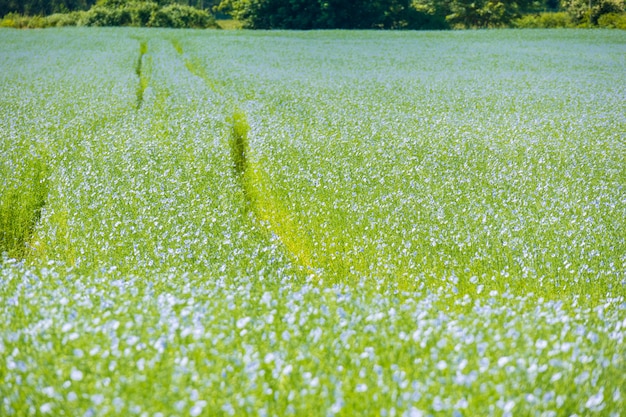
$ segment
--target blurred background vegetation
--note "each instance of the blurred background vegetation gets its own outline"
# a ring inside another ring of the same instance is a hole
[[[355,29],[451,29],[513,27],[573,27],[602,25],[626,29],[626,19],[624,13],[624,0],[402,0],[223,0],[215,10],[228,14],[248,28],[271,29],[327,29],[332,28]],[[610,15],[608,19],[600,20],[604,15]]]
[[[218,28],[213,14],[211,10],[217,6],[217,2],[209,0],[54,0],[0,0],[0,15],[5,17],[0,22],[0,27],[29,28],[57,27],[62,26],[124,26],[147,27],[197,28]]]
[[[583,27],[626,28],[625,0],[0,0],[0,27],[31,28],[62,26],[133,26],[162,27],[278,29],[400,29],[433,30],[510,27],[529,28]]]

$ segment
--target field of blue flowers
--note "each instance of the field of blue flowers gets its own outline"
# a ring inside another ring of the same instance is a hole
[[[626,402],[626,32],[596,30],[500,30],[452,32],[269,32],[102,28],[68,28],[39,31],[0,31],[0,347],[0,416],[383,416],[621,416]]]

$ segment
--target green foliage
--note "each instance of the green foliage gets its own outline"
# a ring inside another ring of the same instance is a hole
[[[75,12],[63,13],[56,13],[46,17],[47,27],[57,27],[74,26],[78,26],[85,18],[85,11],[76,11]]]
[[[604,28],[610,28],[621,29],[626,30],[626,13],[608,13],[604,14],[598,18],[598,26]]]
[[[236,30],[241,29],[243,28],[243,24],[239,21],[232,19],[217,19],[216,21],[218,25],[221,29],[232,30]]]
[[[369,29],[373,28],[396,29],[445,29],[450,27],[463,28],[504,27],[510,25],[513,20],[526,13],[538,10],[543,7],[542,3],[531,0],[405,0],[362,0],[355,2],[336,0],[327,1],[289,0],[223,0],[217,10],[229,13],[236,19],[243,21],[246,27],[266,29],[278,28],[283,29],[312,29],[345,28]]]
[[[0,27],[11,28],[16,28],[16,29],[28,27],[28,23],[30,19],[21,15],[17,13],[9,13],[0,20]]]
[[[133,4],[134,3],[153,3],[160,7],[168,6],[177,2],[174,0],[98,0],[96,4],[102,6],[112,8],[123,8]]]
[[[591,2],[588,0],[563,0],[562,5],[572,17],[575,22],[579,25],[597,25],[600,17],[605,14],[615,13],[619,14],[625,12],[625,4],[624,0],[592,0]]]
[[[531,0],[451,0],[449,3],[450,14],[446,16],[447,21],[455,28],[476,28],[505,27],[510,26],[512,21],[521,16],[522,13],[532,11],[539,6]]]
[[[229,145],[231,152],[231,158],[233,161],[233,165],[234,171],[237,176],[243,176],[248,169],[247,156],[249,152],[249,141],[248,136],[250,128],[245,115],[240,109],[236,109],[230,121],[231,127],[231,131],[229,139]]]
[[[207,28],[216,26],[214,19],[207,11],[197,9],[193,7],[176,4],[169,4],[162,7],[159,3],[150,1],[139,1],[107,0],[89,10],[81,23],[86,26],[120,26],[190,28]]]
[[[512,25],[518,28],[570,28],[576,26],[570,14],[566,12],[558,12],[554,13],[548,12],[543,13],[526,15],[513,21]]]
[[[62,13],[56,13],[46,17],[38,16],[25,16],[14,13],[10,13],[0,20],[0,27],[5,27],[9,28],[22,29],[46,28],[51,27],[78,26],[83,24],[87,16],[87,12],[81,11],[76,12]]]
[[[65,13],[69,11],[73,11],[86,10],[94,4],[96,0],[9,0],[0,0],[0,16],[4,16],[9,13],[14,13],[33,16],[36,15],[48,15],[56,13]]]
[[[158,12],[159,8],[157,4],[152,2],[131,2],[124,7],[129,11],[132,26],[143,27],[149,26],[151,20],[154,14]]]
[[[125,8],[112,8],[98,5],[91,8],[84,16],[80,23],[81,25],[88,26],[130,26],[132,22],[130,11]]]
[[[42,0],[0,0],[0,17],[4,16],[9,13],[15,13],[23,15],[33,16],[38,15],[45,16],[58,13],[66,13],[74,11],[85,11],[96,5],[112,8],[118,8],[126,6],[127,4],[146,0]],[[148,0],[155,3],[160,7],[164,7],[173,4],[178,3],[183,5],[192,6],[202,9],[209,9],[213,6],[214,0]]]
[[[193,7],[176,4],[172,4],[153,12],[147,26],[156,27],[185,28],[216,28],[217,26],[214,17],[204,10],[200,10]]]
[[[245,27],[259,29],[327,29],[331,28],[354,29],[443,29],[447,27],[444,21],[414,7],[410,0],[360,0],[356,1],[338,0],[325,1],[321,0],[262,0],[258,1],[236,0],[223,0],[217,10],[223,12],[230,13],[234,18],[243,22]]]
[[[63,13],[56,13],[46,17],[36,16],[25,16],[15,13],[10,13],[0,20],[0,27],[23,28],[37,28],[67,26],[124,26],[147,27],[198,28],[214,28],[218,27],[213,16],[208,11],[185,5],[181,5],[169,0],[102,0],[87,11],[82,11]]]
[[[5,251],[9,257],[23,259],[28,251],[28,245],[35,226],[40,217],[42,209],[46,202],[48,190],[48,175],[47,156],[30,147],[17,147],[11,149],[11,156],[3,153],[2,157],[5,158],[0,166],[3,181],[0,185],[0,255]]]

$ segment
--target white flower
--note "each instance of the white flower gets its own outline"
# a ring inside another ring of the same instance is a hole
[[[70,376],[71,379],[75,381],[81,381],[83,378],[83,373],[75,368],[74,367],[71,371]]]
[[[515,402],[512,400],[508,400],[503,406],[503,408],[502,408],[505,413],[508,413],[512,411],[515,405]]]
[[[195,417],[199,416],[202,412],[207,403],[206,401],[199,401],[195,403],[195,405],[191,408],[190,413],[191,417]]]
[[[423,411],[420,410],[414,407],[411,407],[411,408],[406,415],[409,417],[423,417],[424,415]]]
[[[42,392],[49,397],[53,397],[55,392],[54,388],[49,386],[42,389]]]
[[[236,325],[238,329],[241,329],[247,325],[251,320],[251,318],[249,317],[245,317],[238,320],[237,319]]]
[[[594,411],[599,411],[603,408],[603,403],[604,399],[603,390],[601,390],[596,394],[591,396],[587,401],[585,405],[585,407]]]

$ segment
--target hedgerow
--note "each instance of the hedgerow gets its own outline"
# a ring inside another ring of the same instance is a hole
[[[14,13],[7,14],[0,22],[0,27],[25,28],[39,28],[69,26],[100,26],[166,27],[175,28],[218,28],[214,16],[206,10],[178,4],[171,4],[161,5],[157,2],[136,0],[137,1],[110,1],[97,4],[87,11],[79,11],[64,13],[57,13],[46,17],[40,16],[25,16]]]

